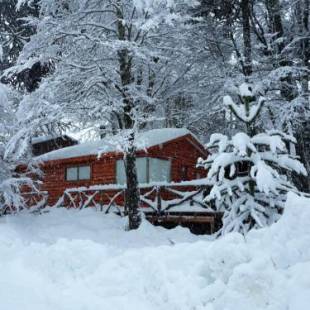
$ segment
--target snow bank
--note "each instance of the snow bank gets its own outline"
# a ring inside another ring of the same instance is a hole
[[[24,310],[95,310],[123,309],[206,310],[254,310],[258,309],[279,310],[308,310],[310,302],[310,201],[290,194],[284,215],[278,223],[266,229],[251,232],[246,238],[238,234],[230,234],[223,238],[212,242],[208,236],[193,236],[185,229],[166,230],[144,223],[138,231],[124,232],[124,220],[113,215],[104,215],[89,209],[81,212],[56,209],[49,213],[41,216],[24,215],[7,217],[0,219],[0,264],[1,268],[0,287],[1,309]]]

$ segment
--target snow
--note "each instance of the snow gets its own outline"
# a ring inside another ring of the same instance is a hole
[[[286,149],[285,143],[282,140],[281,136],[277,135],[271,135],[267,133],[260,133],[251,138],[254,144],[269,145],[270,149],[273,152],[271,153],[276,153],[277,151],[277,149],[284,152]]]
[[[125,220],[114,215],[105,215],[92,209],[87,209],[82,211],[59,209],[54,209],[42,216],[25,214],[0,218],[0,263],[1,267],[0,289],[1,309],[28,310],[95,310],[99,309],[172,310],[250,310],[308,310],[310,301],[310,200],[290,193],[284,214],[279,222],[270,227],[251,232],[245,237],[237,233],[232,233],[214,241],[208,236],[195,236],[190,234],[187,229],[181,228],[170,230],[152,226],[145,221],[138,231],[124,232]]]
[[[42,59],[35,57],[30,57],[29,59],[17,66],[14,66],[10,67],[3,72],[5,76],[6,75],[9,76],[23,71],[29,69],[33,67],[33,65],[44,59]]]
[[[0,84],[0,107],[4,107],[3,108],[7,107],[8,97],[8,88],[4,85],[1,83]]]
[[[243,122],[248,123],[252,123],[258,115],[262,107],[266,100],[263,96],[258,96],[258,99],[255,98],[255,91],[252,90],[253,86],[246,83],[242,83],[238,89],[234,89],[234,91],[238,97],[239,105],[234,101],[230,95],[225,95],[223,98],[223,104],[230,109],[237,118]],[[252,98],[251,102],[247,102],[248,98]]]
[[[43,155],[36,158],[36,159],[44,161],[61,159],[77,157],[91,155],[96,155],[111,152],[122,152],[124,147],[125,141],[125,137],[122,135],[116,135],[107,137],[101,140],[87,142],[74,146],[68,147],[47,153]],[[136,144],[138,149],[143,149],[162,144],[166,142],[189,134],[192,135],[190,131],[184,128],[165,128],[161,129],[155,129],[144,132],[139,133],[136,138]]]
[[[232,96],[226,95],[223,97],[223,102],[224,106],[232,106],[234,103],[231,97]]]
[[[152,188],[155,186],[167,186],[171,187],[175,186],[178,187],[187,186],[185,187],[192,186],[200,186],[211,185],[206,178],[202,178],[200,179],[196,179],[188,181],[174,182],[169,182],[163,181],[159,182],[141,183],[139,184],[139,188]],[[111,190],[124,189],[127,187],[124,185],[111,183],[113,184],[104,184],[94,185],[87,187],[84,186],[71,188],[66,189],[66,192],[80,192],[84,191],[105,190]]]
[[[253,92],[252,90],[253,86],[247,83],[242,83],[239,87],[239,92],[240,96],[245,97],[250,97],[254,96]]]
[[[234,102],[230,96],[224,96],[223,100],[223,104],[231,109],[236,116],[241,120],[244,122],[249,123],[253,122],[262,106],[265,100],[265,98],[264,97],[260,97],[257,104],[255,104],[251,106],[249,106],[249,111],[246,111],[245,106],[243,105],[239,105]]]
[[[212,185],[212,189],[206,199],[207,202],[214,201],[218,211],[224,212],[223,226],[220,232],[223,234],[228,232],[228,227],[233,231],[246,232],[250,227],[249,223],[253,223],[259,227],[270,225],[278,219],[280,212],[284,206],[285,198],[284,192],[299,192],[282,171],[288,170],[288,172],[294,171],[298,174],[307,175],[307,171],[301,162],[296,158],[287,153],[285,142],[290,142],[294,140],[287,135],[280,132],[270,131],[271,132],[261,133],[251,137],[242,132],[237,133],[230,139],[223,135],[217,134],[211,136],[210,142],[207,146],[217,150],[210,155],[206,160],[200,160],[199,165],[204,167],[208,172],[207,182]],[[233,179],[229,180],[227,176],[227,171]],[[240,163],[243,164],[243,172]]]
[[[256,178],[256,183],[258,188],[260,192],[264,192],[267,196],[270,192],[277,194],[278,194],[277,187],[277,178],[279,178],[279,175],[276,170],[271,169],[268,165],[265,164],[265,162],[260,160],[257,163],[251,170],[251,173],[252,177]]]
[[[218,142],[219,153],[220,152],[224,152],[228,144],[228,137],[222,134],[218,133],[215,133],[211,135],[210,140],[210,141],[206,146],[207,149],[217,142]]]
[[[21,7],[29,1],[27,0],[18,0],[16,6],[16,10],[20,10]]]
[[[256,151],[255,147],[251,142],[251,138],[246,134],[242,132],[239,132],[232,137],[232,142],[234,146],[235,150],[235,153],[243,157],[247,155],[247,150],[249,147],[252,151]]]

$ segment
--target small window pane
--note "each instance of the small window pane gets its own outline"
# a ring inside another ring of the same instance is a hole
[[[66,173],[66,179],[69,181],[73,180],[77,180],[78,178],[78,174],[77,167],[73,167],[71,168],[67,168]]]
[[[90,166],[83,166],[79,167],[79,180],[86,180],[90,179]]]
[[[124,162],[123,160],[117,160],[116,165],[116,180],[117,184],[121,184],[122,185],[126,183],[126,176]]]
[[[165,160],[154,158],[150,158],[150,182],[158,182],[163,181],[170,182],[170,177],[171,163],[169,160]]]
[[[141,157],[143,158],[137,158],[136,160],[136,164],[138,179],[138,183],[147,183],[147,158],[145,157]]]

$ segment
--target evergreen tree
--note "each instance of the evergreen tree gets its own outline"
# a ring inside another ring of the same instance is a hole
[[[293,191],[297,192],[296,188],[291,184],[285,172],[295,172],[306,176],[306,170],[296,157],[290,154],[287,147],[289,143],[297,143],[293,137],[282,132],[274,130],[256,134],[254,124],[265,101],[264,97],[259,94],[259,90],[248,83],[244,83],[234,89],[234,96],[226,95],[223,101],[225,106],[230,109],[234,116],[247,125],[247,133],[239,132],[231,138],[221,134],[213,134],[207,146],[209,151],[216,150],[205,160],[200,160],[200,164],[208,170],[208,178],[213,184],[212,190],[205,200],[214,201],[216,210],[224,212],[222,234],[233,231],[246,233],[249,229],[263,227],[276,221],[282,213],[287,191]]]

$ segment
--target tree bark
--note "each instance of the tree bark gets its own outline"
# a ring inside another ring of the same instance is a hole
[[[278,57],[273,58],[278,60],[278,62],[273,64],[273,65],[281,67],[287,66],[291,66],[292,62],[289,58],[284,55],[280,55],[285,47],[284,36],[284,31],[282,19],[281,6],[279,0],[266,0],[266,7],[268,12],[269,20],[269,30],[273,35],[272,42],[273,40],[273,55]],[[288,73],[285,77],[281,78],[281,87],[280,91],[283,98],[288,101],[294,100],[297,94],[296,91],[297,86],[296,82],[291,73]]]
[[[243,39],[244,51],[243,53],[244,55],[243,72],[246,77],[251,75],[252,73],[252,57],[251,36],[250,15],[251,10],[250,5],[250,0],[243,0],[241,1],[242,23]]]
[[[125,155],[125,165],[126,173],[127,187],[125,193],[125,207],[128,211],[129,223],[129,228],[130,230],[138,228],[140,224],[141,220],[139,209],[139,192],[137,175],[136,166],[136,159],[134,141],[134,133],[132,133],[129,139],[129,147],[127,152]]]
[[[282,23],[282,19],[280,5],[279,0],[267,0],[266,3],[266,7],[268,12],[269,18],[269,32],[275,34],[274,39],[275,40],[280,38],[283,37],[284,32]],[[284,42],[280,41],[277,44],[277,51],[278,55],[283,49],[285,47]]]
[[[128,142],[129,144],[126,152],[124,161],[125,167],[127,186],[125,193],[125,208],[128,212],[129,222],[129,229],[136,229],[140,226],[141,219],[139,211],[139,200],[140,202],[138,183],[136,164],[136,149],[134,144],[135,140],[135,135],[133,129],[135,125],[135,121],[133,118],[132,111],[134,107],[134,100],[131,96],[128,90],[128,87],[134,80],[132,72],[132,57],[128,49],[124,48],[118,52],[118,56],[121,85],[122,85],[123,105],[123,128],[132,130]],[[121,4],[119,1],[118,6],[116,11],[116,15],[118,19],[117,26],[119,40],[125,41],[126,40],[130,40],[123,22],[123,14],[121,8]]]
[[[302,9],[301,7],[301,3],[296,4],[298,9],[299,9],[298,20],[299,27],[298,31],[305,37],[305,39],[301,41],[301,48],[304,65],[308,70],[304,75],[304,78],[302,83],[303,89],[303,90],[308,101],[309,101],[309,81],[310,59],[310,49],[309,28],[309,16],[310,4],[310,0],[304,0]]]
[[[310,0],[304,0],[297,3],[297,10],[299,11],[297,15],[299,27],[298,32],[306,38],[301,41],[300,49],[302,53],[303,62],[304,66],[308,71],[304,73],[302,81],[303,94],[308,104],[305,109],[310,109],[310,94],[309,83],[310,77],[309,73],[310,67],[310,50],[309,27],[309,20]],[[306,118],[303,124],[302,129],[300,129],[297,138],[301,160],[304,164],[309,175],[301,180],[303,184],[302,189],[304,191],[310,192],[310,161],[309,163],[310,155],[310,147],[308,143],[310,139],[310,120]]]

